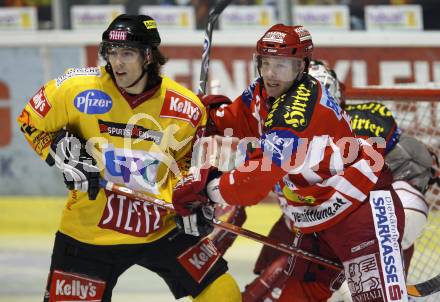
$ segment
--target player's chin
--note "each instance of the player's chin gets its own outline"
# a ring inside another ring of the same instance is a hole
[[[126,88],[128,86],[127,81],[119,77],[116,77],[115,80],[116,80],[116,84],[121,88]]]
[[[277,98],[281,93],[282,92],[280,87],[267,87],[266,90],[268,96]]]

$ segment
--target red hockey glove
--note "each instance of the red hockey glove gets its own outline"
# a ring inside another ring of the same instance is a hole
[[[210,233],[213,229],[211,222],[214,217],[214,208],[209,204],[209,200],[206,194],[205,189],[207,183],[211,178],[219,175],[219,172],[215,169],[201,169],[198,178],[193,173],[181,179],[176,186],[173,193],[173,205],[178,215],[175,220],[179,229],[190,235],[197,236],[205,236]]]
[[[199,177],[193,174],[190,174],[182,178],[177,184],[174,189],[172,202],[177,214],[182,216],[186,216],[194,212],[194,209],[198,207],[203,203],[207,203],[208,199],[204,191],[208,177],[209,169],[201,169]]]
[[[204,106],[208,108],[209,109],[214,109],[219,107],[224,104],[231,104],[232,102],[227,96],[221,95],[198,95]]]
[[[216,135],[214,134],[224,135],[217,128],[211,118],[210,118],[212,114],[216,115],[216,111],[220,106],[225,105],[231,104],[232,102],[227,96],[221,95],[198,95],[203,104],[206,108],[208,113],[208,120],[206,126],[205,135],[207,136]]]

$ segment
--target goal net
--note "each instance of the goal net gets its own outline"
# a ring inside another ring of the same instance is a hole
[[[431,87],[417,88],[405,86],[396,86],[392,88],[377,87],[357,88],[347,89],[346,94],[348,104],[366,101],[377,101],[382,103],[388,107],[392,112],[394,117],[397,121],[398,125],[405,133],[414,137],[426,144],[435,154],[440,157],[440,87]],[[440,273],[440,188],[434,185],[425,195],[426,200],[430,206],[430,210],[428,218],[428,223],[421,237],[416,241],[414,255],[412,259],[407,282],[413,284],[428,280]],[[418,299],[414,301],[440,301],[440,292],[431,296]]]

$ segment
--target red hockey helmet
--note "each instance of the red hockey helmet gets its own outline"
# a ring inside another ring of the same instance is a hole
[[[312,59],[313,45],[312,38],[308,30],[302,26],[289,26],[281,24],[276,24],[269,29],[258,41],[256,47],[256,51],[258,55],[267,56],[273,56],[294,57],[303,59],[310,63],[311,57]]]

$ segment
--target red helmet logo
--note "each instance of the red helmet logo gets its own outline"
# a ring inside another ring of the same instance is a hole
[[[270,31],[272,32],[267,32],[262,39],[262,41],[267,42],[273,42],[282,44],[284,43],[284,39],[286,35],[286,33],[274,31]]]

